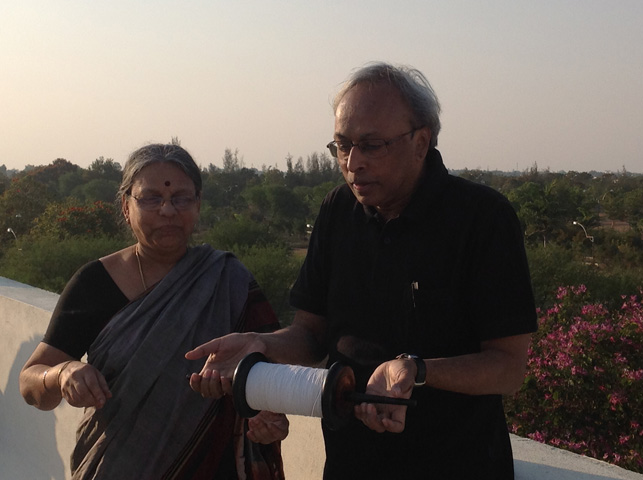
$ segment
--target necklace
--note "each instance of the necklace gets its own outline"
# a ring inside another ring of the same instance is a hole
[[[136,244],[135,249],[135,255],[137,260],[139,272],[141,280],[144,290],[145,292],[147,289],[145,278],[143,272],[140,258],[138,250],[138,246]]]

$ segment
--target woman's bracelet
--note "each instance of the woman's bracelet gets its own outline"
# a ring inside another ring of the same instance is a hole
[[[44,372],[42,377],[42,381],[44,388],[45,393],[49,392],[46,384],[46,377],[48,373],[49,369],[46,369]]]
[[[60,390],[61,387],[61,375],[63,371],[73,360],[69,360],[64,363],[59,370],[57,376],[57,383]]]

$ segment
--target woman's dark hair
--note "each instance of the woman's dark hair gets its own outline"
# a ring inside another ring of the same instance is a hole
[[[154,163],[170,163],[175,165],[182,169],[189,178],[193,181],[195,188],[197,197],[200,197],[202,189],[202,180],[200,170],[189,153],[185,149],[178,145],[174,144],[151,144],[142,147],[131,153],[123,169],[122,180],[117,196],[121,199],[130,193],[136,175],[145,167]]]

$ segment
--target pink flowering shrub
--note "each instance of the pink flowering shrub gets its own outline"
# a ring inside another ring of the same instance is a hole
[[[539,330],[534,336],[529,352],[527,377],[523,387],[515,396],[506,399],[506,409],[510,430],[515,434],[615,464],[627,469],[643,473],[643,309],[641,301],[635,296],[624,298],[620,310],[610,312],[603,305],[590,303],[585,285],[573,287],[559,287],[556,305],[545,312],[539,312]]]

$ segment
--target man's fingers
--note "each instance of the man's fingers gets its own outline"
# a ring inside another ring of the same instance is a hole
[[[185,354],[185,358],[189,360],[196,360],[204,357],[208,355],[213,355],[218,351],[218,347],[219,343],[218,339],[214,339],[201,345],[190,351]]]
[[[185,354],[185,358],[189,360],[196,360],[204,357],[207,355],[201,345],[198,347],[190,351]]]

